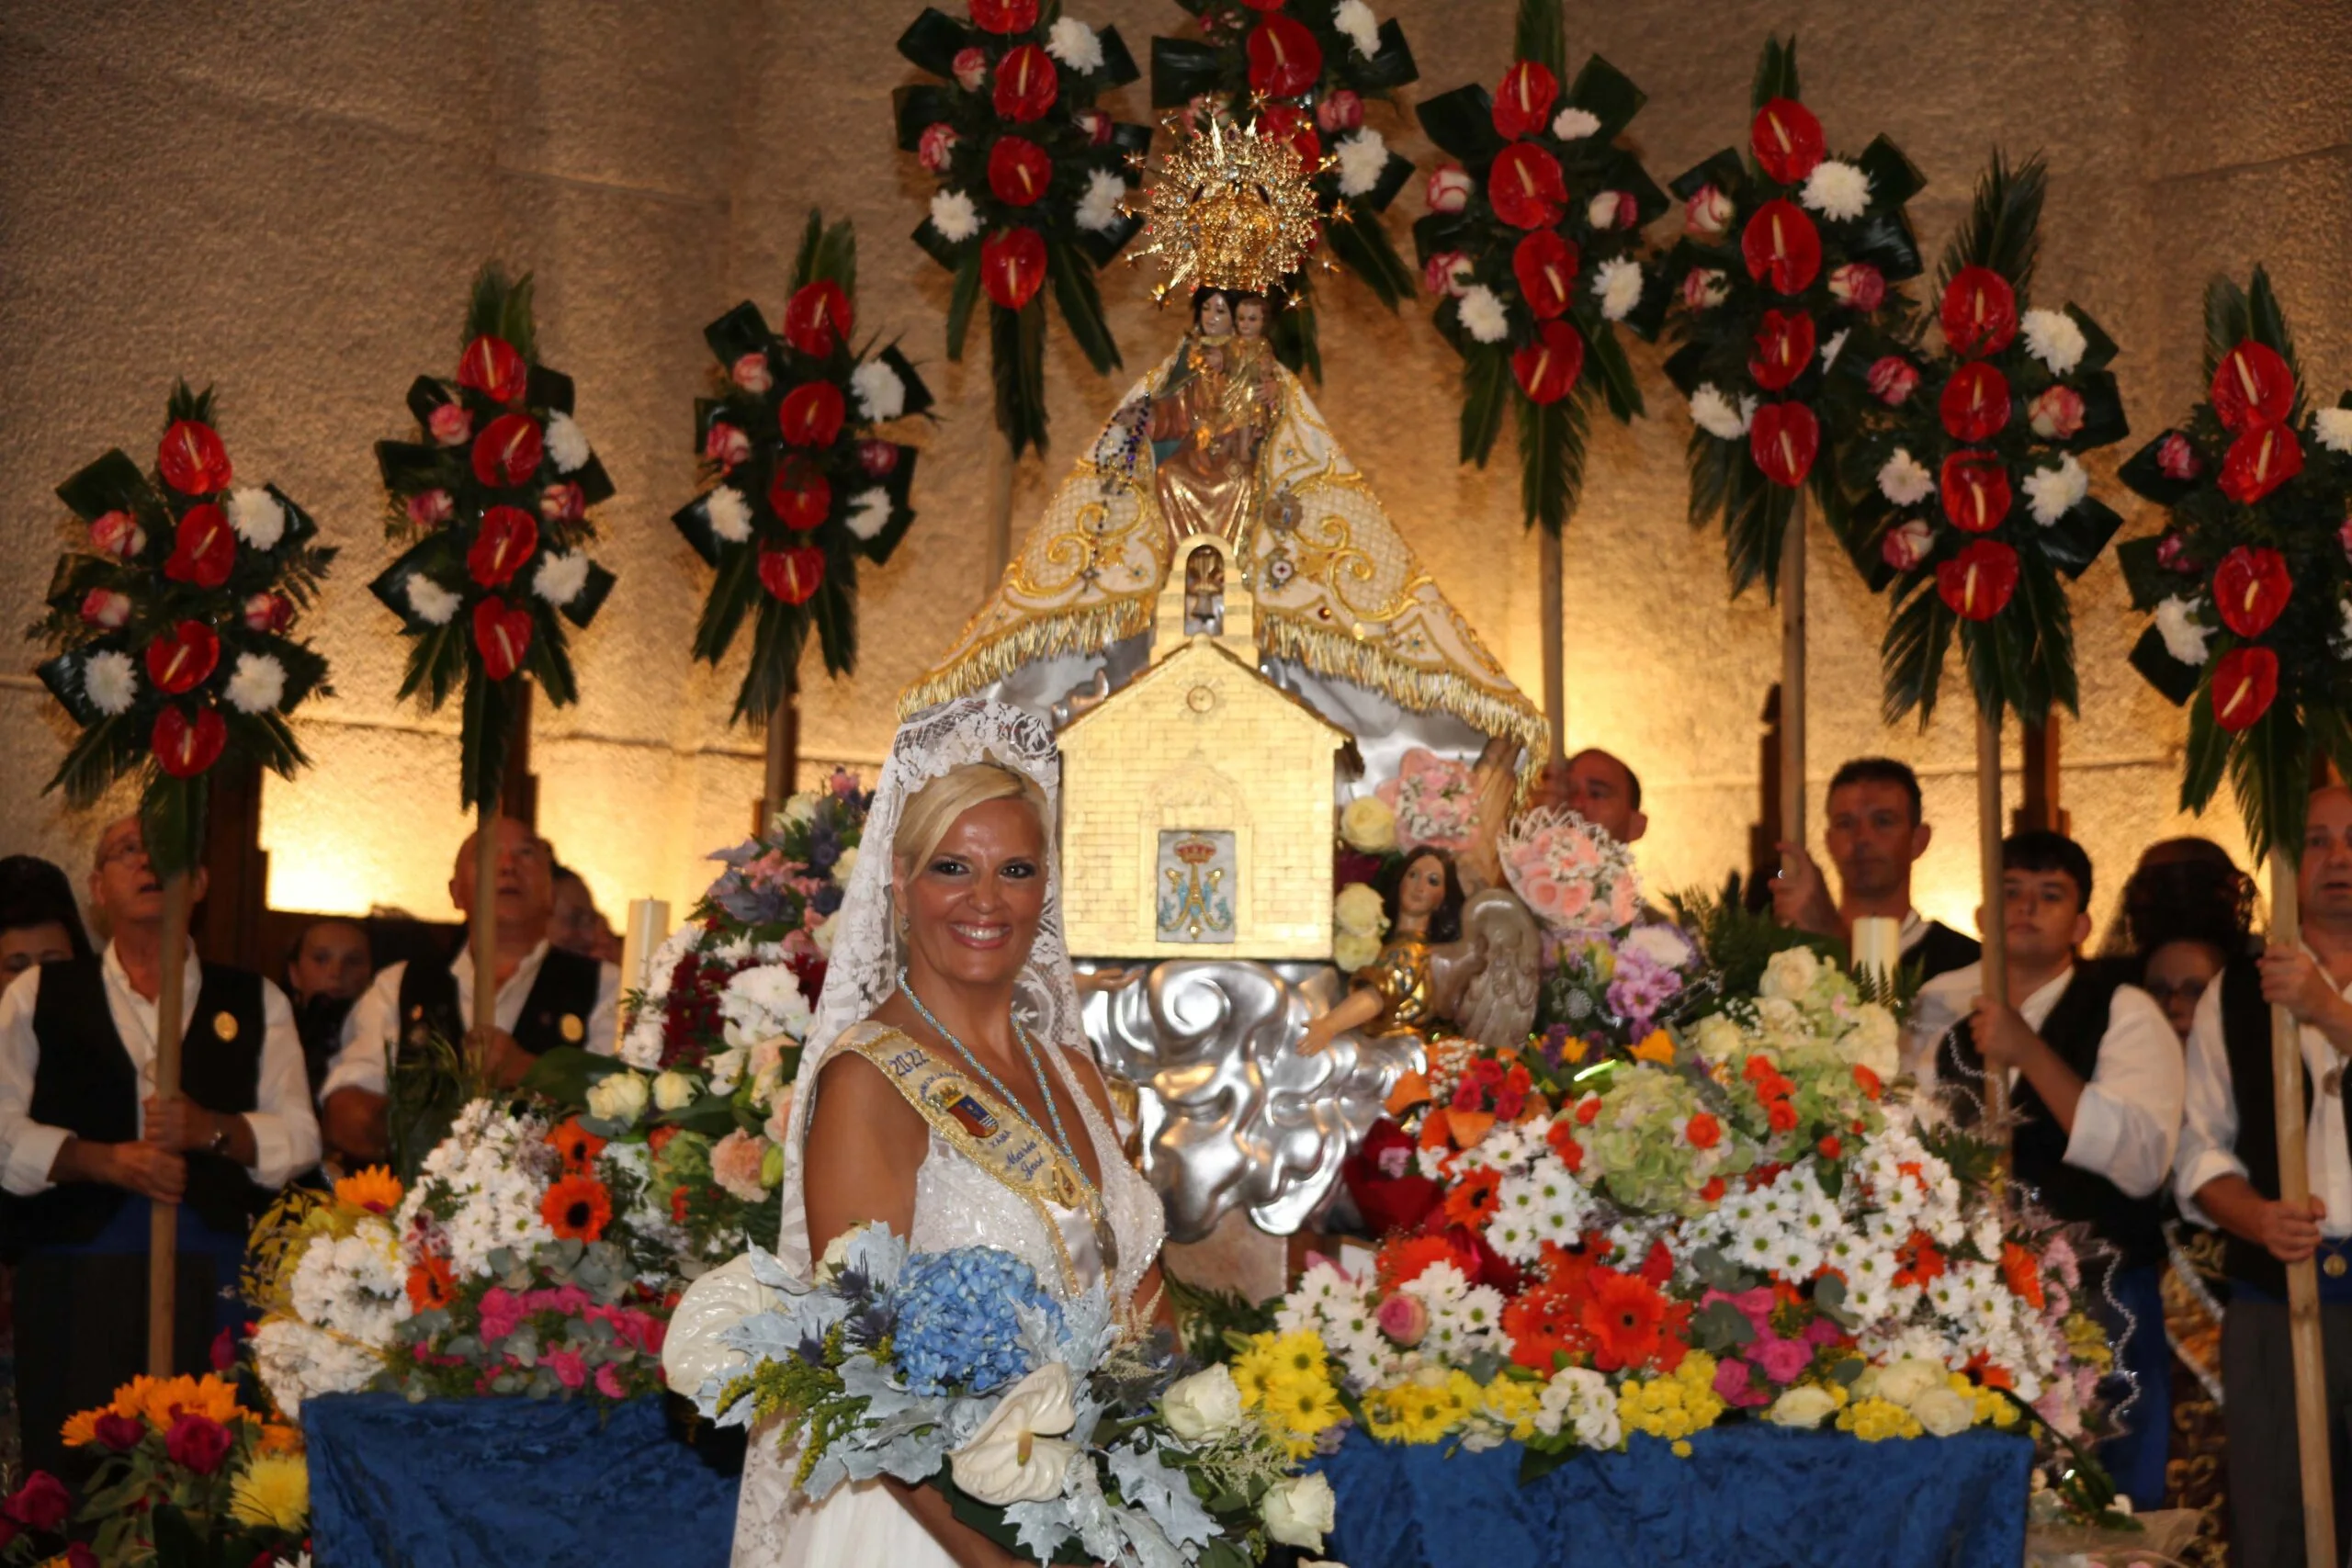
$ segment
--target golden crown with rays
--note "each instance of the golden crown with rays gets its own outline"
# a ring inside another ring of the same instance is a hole
[[[1162,121],[1176,146],[1163,157],[1158,181],[1148,186],[1140,244],[1127,254],[1130,265],[1157,256],[1169,273],[1152,290],[1156,302],[1185,288],[1235,288],[1265,293],[1298,269],[1314,252],[1320,217],[1311,179],[1332,165],[1328,156],[1311,169],[1286,138],[1259,134],[1257,120],[1239,127],[1221,111],[1208,118],[1205,130],[1187,126],[1175,115]],[[1327,269],[1332,265],[1327,256],[1317,256]]]

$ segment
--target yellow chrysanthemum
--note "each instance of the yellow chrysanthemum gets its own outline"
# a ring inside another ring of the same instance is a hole
[[[403,1198],[403,1185],[386,1167],[375,1166],[358,1171],[335,1182],[334,1190],[338,1203],[375,1213],[389,1215],[398,1209]]]
[[[1439,1442],[1458,1421],[1457,1405],[1451,1390],[1442,1382],[1428,1383],[1414,1382],[1372,1391],[1364,1402],[1368,1423],[1375,1438],[1418,1445]]]
[[[1924,1434],[1924,1427],[1910,1412],[1886,1399],[1872,1396],[1853,1403],[1839,1414],[1837,1422],[1838,1428],[1851,1432],[1862,1440],[1874,1442],[1891,1438],[1917,1438]]]
[[[1502,1376],[1485,1388],[1483,1406],[1486,1414],[1508,1427],[1513,1439],[1525,1442],[1535,1434],[1534,1418],[1541,1406],[1542,1384]]]
[[[233,1484],[231,1512],[240,1522],[271,1527],[289,1532],[303,1529],[309,1515],[309,1495],[306,1461],[296,1455],[258,1454]]]
[[[1713,1390],[1715,1359],[1702,1351],[1689,1353],[1675,1373],[1645,1382],[1629,1381],[1619,1388],[1620,1421],[1628,1431],[1641,1431],[1680,1444],[1681,1439],[1713,1425],[1727,1406]]]

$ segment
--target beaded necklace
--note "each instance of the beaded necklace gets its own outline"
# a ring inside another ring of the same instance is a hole
[[[912,989],[904,966],[900,967],[897,987],[927,1025],[957,1052],[997,1094],[1000,1100],[1040,1137],[1045,1133],[1023,1105],[986,1065],[934,1016]],[[1045,1099],[1055,1138],[1080,1185],[1091,1192],[1092,1188],[1067,1132],[1035,1045],[1016,1015],[1012,1019],[1013,1032]]]

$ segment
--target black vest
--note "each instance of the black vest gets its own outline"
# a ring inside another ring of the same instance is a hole
[[[1981,961],[1981,946],[1977,942],[1939,922],[1928,922],[1922,939],[1911,948],[1904,962],[1920,965],[1924,981]]]
[[[2012,1091],[2011,1106],[2020,1119],[2011,1142],[2016,1179],[2036,1190],[2051,1212],[2064,1221],[2082,1222],[2119,1250],[2126,1266],[2160,1264],[2166,1251],[2162,1227],[2162,1189],[2145,1198],[2132,1198],[2102,1175],[2064,1162],[2069,1136],[2028,1078],[2020,1073]],[[2087,1082],[2094,1075],[2121,975],[2109,966],[2077,964],[2061,998],[2038,1031],[2041,1039],[2079,1077]],[[1980,1081],[1985,1069],[1965,1021],[1946,1034],[1941,1069],[1952,1082]]]
[[[2238,1126],[2233,1152],[2245,1168],[2247,1179],[2263,1198],[2275,1201],[2280,1196],[2270,1009],[2261,996],[2259,967],[2252,957],[2233,958],[2221,977],[2221,1013]],[[2287,1294],[2285,1267],[2258,1244],[2225,1232],[2223,1266],[2227,1275],[2281,1299]],[[2304,1113],[2307,1122],[2316,1089],[2307,1071],[2302,1081]]]
[[[535,1056],[559,1045],[587,1047],[587,1031],[598,998],[601,967],[597,961],[550,946],[544,957],[512,1034],[520,1047]],[[446,963],[412,961],[405,964],[399,990],[400,1043],[404,1050],[414,1048],[424,1037],[437,1034],[452,1043],[462,1041],[471,1023],[460,1009],[455,975]]]
[[[111,1017],[100,956],[42,964],[32,1023],[40,1051],[28,1115],[95,1144],[136,1141],[143,1085]],[[206,963],[182,1048],[182,1094],[215,1113],[254,1111],[266,1030],[262,978],[250,972]],[[37,1247],[84,1245],[100,1235],[131,1194],[104,1183],[71,1181],[29,1198],[0,1197],[0,1251],[12,1258]],[[210,1228],[243,1236],[274,1195],[227,1157],[190,1151],[185,1201]]]

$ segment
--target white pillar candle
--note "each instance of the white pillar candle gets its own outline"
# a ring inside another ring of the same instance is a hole
[[[649,988],[652,958],[669,933],[670,907],[665,900],[633,899],[628,907],[624,940],[620,983],[623,995]],[[629,1021],[626,1010],[619,1010],[618,1032],[625,1033]]]
[[[1892,917],[1860,917],[1852,922],[1850,947],[1850,968],[1857,980],[1883,990],[1891,987],[1895,972],[1901,964],[1900,922]]]

